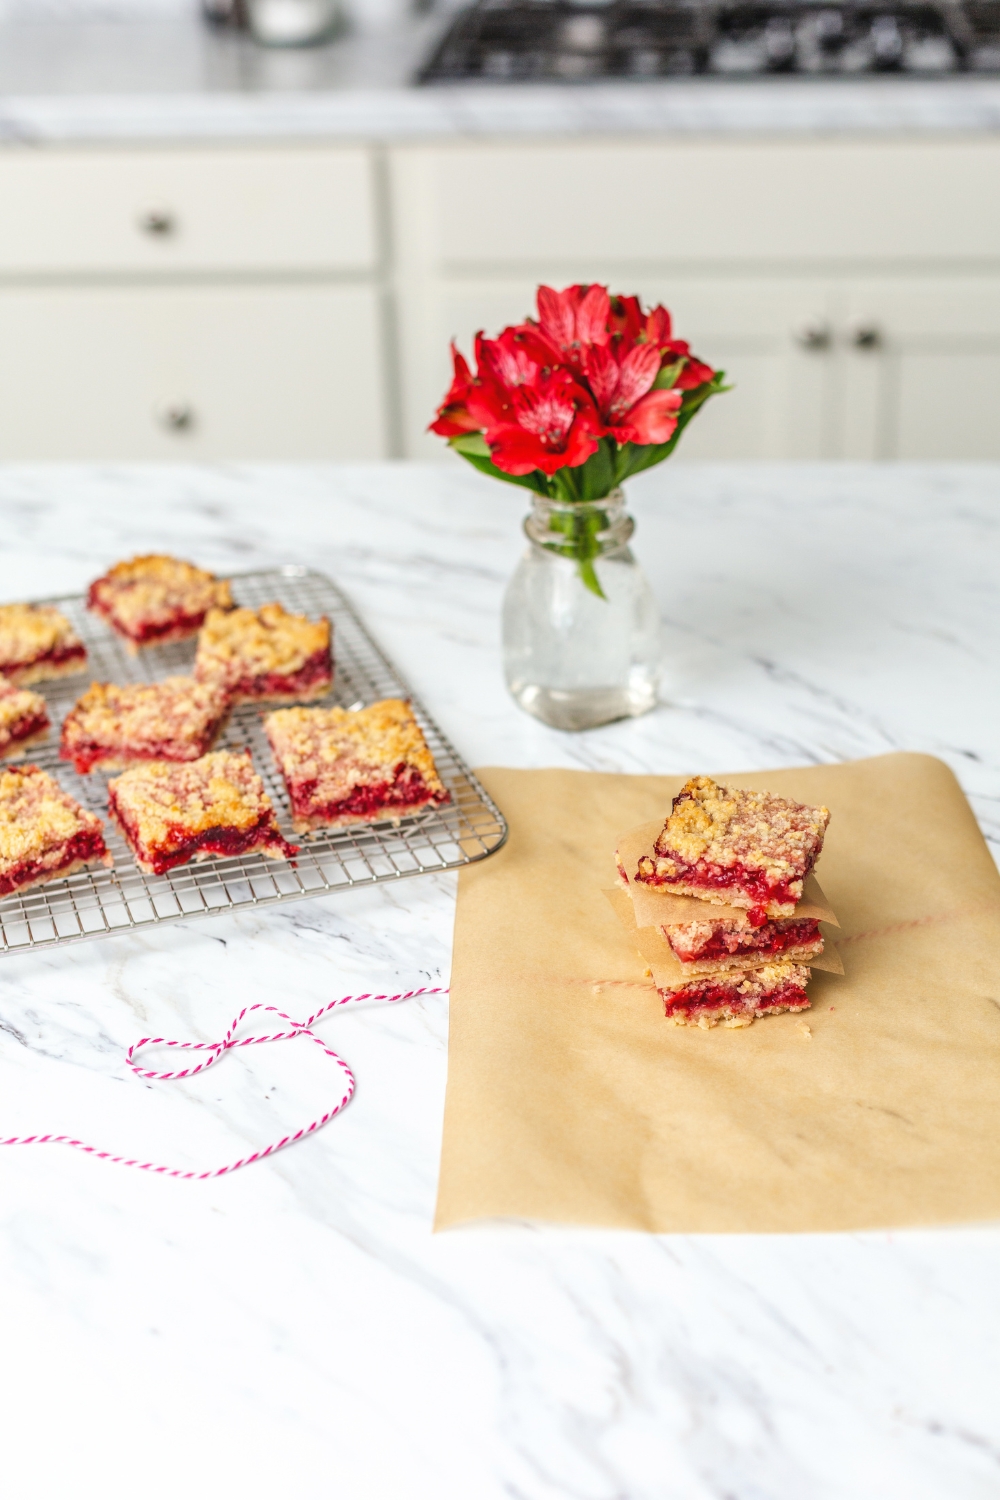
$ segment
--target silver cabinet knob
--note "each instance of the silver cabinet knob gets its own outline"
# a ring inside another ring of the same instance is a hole
[[[156,238],[164,238],[173,234],[177,227],[177,220],[174,213],[166,209],[155,209],[141,212],[137,221],[139,229],[146,235]]]
[[[824,319],[816,318],[808,320],[797,327],[794,331],[795,340],[801,348],[812,351],[821,351],[830,348],[833,340],[831,325]]]
[[[861,350],[876,350],[884,345],[884,333],[877,323],[866,320],[855,322],[850,331],[850,341],[855,348]]]
[[[181,433],[191,430],[195,426],[196,415],[193,407],[189,402],[177,401],[164,403],[154,408],[154,417],[159,426],[170,432]]]

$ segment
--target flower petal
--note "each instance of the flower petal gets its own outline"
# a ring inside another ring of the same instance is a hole
[[[644,395],[631,409],[624,420],[610,429],[619,443],[630,442],[641,445],[658,444],[668,441],[677,427],[677,415],[682,403],[682,396],[678,390],[656,390]]]

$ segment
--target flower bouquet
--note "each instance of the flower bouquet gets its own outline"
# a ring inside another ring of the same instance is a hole
[[[600,539],[608,518],[592,503],[613,495],[627,478],[665,460],[673,451],[685,427],[710,396],[725,389],[723,375],[692,355],[688,343],[673,338],[670,313],[661,305],[645,313],[637,296],[612,296],[603,285],[575,285],[560,291],[541,285],[537,293],[537,318],[503,330],[496,339],[475,336],[476,374],[453,343],[454,379],[430,429],[446,438],[453,449],[481,471],[561,503],[549,518],[549,527],[561,535],[547,546],[575,560],[581,580],[594,595],[605,596],[593,562],[602,552]]]

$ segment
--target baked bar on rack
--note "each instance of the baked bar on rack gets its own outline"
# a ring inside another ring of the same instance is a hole
[[[211,610],[199,635],[194,674],[201,680],[223,683],[236,702],[269,700],[294,702],[325,697],[333,682],[330,621],[324,617],[317,621],[288,612],[276,601],[255,610],[240,607],[229,612]]]
[[[192,636],[199,630],[209,609],[215,607],[228,608],[232,603],[229,583],[190,563],[165,555],[143,555],[117,564],[90,585],[86,607],[102,617],[133,651],[145,646],[160,645]]]
[[[68,620],[54,607],[46,605],[9,604],[0,606],[0,672],[11,682],[19,686],[74,674],[82,670],[87,660],[86,648]]]
[[[681,965],[701,974],[757,967],[778,958],[805,963],[823,953],[824,943],[818,920],[810,918],[766,922],[755,928],[745,915],[740,919],[712,919],[706,915],[706,919],[660,926],[659,930]]]
[[[264,716],[265,731],[288,790],[296,832],[390,819],[395,820],[429,806],[439,807],[451,801],[409,703],[390,698],[356,711],[338,707],[281,709]]]
[[[761,1016],[789,1011],[796,1012],[808,1008],[810,1004],[805,988],[811,978],[809,967],[788,961],[779,961],[752,970],[710,975],[682,980],[675,986],[658,985],[667,1019],[675,1024],[696,1026],[705,1029],[721,1024],[730,1028],[747,1026]]]
[[[255,851],[272,858],[291,858],[297,851],[282,835],[262,781],[253,767],[249,752],[216,751],[188,763],[151,762],[131,768],[108,783],[108,807],[142,871],[159,875],[191,860],[233,857]]]
[[[792,918],[804,884],[820,853],[830,815],[827,807],[812,807],[764,792],[736,790],[718,784],[704,775],[690,779],[672,803],[672,811],[655,842],[653,855],[640,858],[635,879],[668,891],[748,909],[755,926],[770,918]]]
[[[211,749],[229,713],[229,699],[224,689],[214,684],[197,682],[193,677],[173,676],[156,682],[131,684],[94,683],[64,718],[59,758],[72,761],[76,770],[84,775],[95,769],[117,771],[144,760],[193,761]]]
[[[109,866],[114,862],[104,842],[102,821],[71,798],[48,773],[31,764],[10,767],[0,771],[0,898],[67,876],[93,863]]]
[[[28,689],[18,687],[0,675],[0,759],[19,753],[30,745],[38,743],[46,737],[50,724],[46,701],[42,696]]]

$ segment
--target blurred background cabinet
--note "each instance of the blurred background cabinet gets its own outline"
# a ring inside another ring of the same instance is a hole
[[[496,329],[530,311],[536,282],[604,281],[670,305],[677,334],[730,375],[737,393],[711,405],[677,450],[686,458],[1000,458],[1000,425],[991,418],[1000,395],[1000,146],[992,137],[959,139],[641,142],[481,143],[399,149],[392,158],[406,452],[415,455],[434,451],[422,430],[448,379],[447,341],[456,334],[468,353],[475,328]]]
[[[601,281],[671,307],[677,333],[730,376],[737,392],[711,405],[678,450],[683,458],[1000,458],[1000,137],[653,139],[459,140],[412,145],[0,148],[0,459],[370,459],[395,455],[440,457],[442,445],[425,431],[450,377],[449,339],[470,353],[475,329],[494,331],[531,311],[537,282]]]

